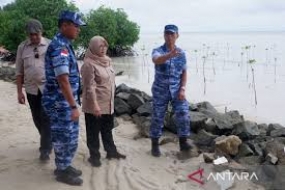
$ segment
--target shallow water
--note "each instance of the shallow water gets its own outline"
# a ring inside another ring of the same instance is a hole
[[[210,101],[219,111],[232,110],[238,110],[248,119],[256,121],[259,123],[279,123],[285,126],[285,119],[283,116],[285,112],[285,102],[283,99],[285,96],[285,68],[284,64],[285,58],[285,33],[252,33],[181,33],[177,44],[187,52],[188,67],[187,99],[191,102]],[[125,57],[113,59],[116,71],[124,71],[125,76],[117,77],[117,82],[122,82],[150,93],[151,86],[153,81],[154,71],[154,67],[151,61],[151,52],[153,48],[158,46],[163,43],[163,37],[159,34],[144,34],[134,48],[141,54],[136,57]],[[255,98],[253,84],[253,76],[251,67],[247,60],[253,60],[257,61],[252,66],[254,72],[257,100],[257,105],[255,105]],[[205,67],[204,71],[206,80],[206,88],[204,87],[203,66],[203,57],[205,57]],[[244,46],[252,46],[246,50]]]

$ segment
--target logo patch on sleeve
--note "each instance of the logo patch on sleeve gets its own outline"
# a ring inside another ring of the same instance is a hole
[[[63,56],[67,57],[69,53],[67,49],[65,47],[63,50],[62,48],[60,55]]]

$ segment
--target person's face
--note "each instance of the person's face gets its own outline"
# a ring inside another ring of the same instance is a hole
[[[67,23],[63,23],[62,26],[62,32],[67,38],[72,39],[76,39],[78,36],[80,32],[80,30],[79,26],[71,22],[69,23],[65,22]]]
[[[108,44],[105,43],[107,42],[101,41],[100,41],[98,45],[99,45],[99,50],[98,48],[99,51],[97,53],[99,57],[104,57],[107,53],[108,48]]]
[[[41,40],[42,34],[41,32],[37,33],[31,33],[29,34],[29,38],[32,44],[39,44]]]
[[[178,33],[174,33],[169,31],[165,31],[167,32],[164,32],[164,36],[165,42],[168,46],[174,46],[177,38],[178,38]]]

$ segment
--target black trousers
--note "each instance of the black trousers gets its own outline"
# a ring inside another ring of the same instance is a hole
[[[87,144],[90,154],[90,158],[93,159],[100,159],[100,154],[99,150],[100,146],[99,136],[99,132],[101,132],[102,141],[103,143],[104,149],[107,153],[108,154],[113,154],[117,152],[116,146],[115,146],[112,133],[112,129],[114,128],[114,114],[110,115],[104,114],[100,117],[97,117],[91,114],[85,113],[86,132],[87,136]]]
[[[36,127],[37,128],[40,135],[40,147],[39,149],[41,153],[50,153],[52,149],[51,136],[49,119],[44,110],[42,106],[41,99],[42,95],[40,91],[39,90],[38,95],[27,94],[27,98],[30,106],[33,120]]]

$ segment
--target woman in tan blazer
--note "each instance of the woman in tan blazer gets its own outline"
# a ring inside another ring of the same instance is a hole
[[[108,47],[107,41],[102,36],[95,36],[90,41],[88,49],[85,55],[84,62],[81,71],[83,86],[83,90],[82,109],[85,114],[87,140],[87,144],[90,153],[90,157],[88,160],[92,166],[97,167],[101,166],[99,147],[100,147],[99,138],[99,132],[101,132],[102,139],[105,151],[107,152],[107,159],[116,158],[114,159],[126,158],[126,156],[119,153],[116,148],[113,138],[112,131],[114,127],[114,105],[115,83],[115,74],[111,62],[111,60],[106,54]]]

